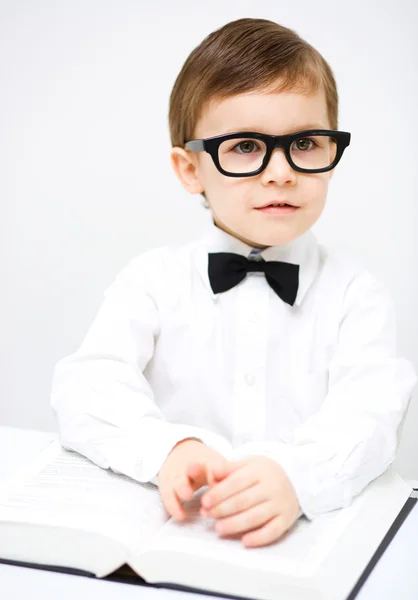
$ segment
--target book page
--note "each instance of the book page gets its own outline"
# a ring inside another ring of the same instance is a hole
[[[103,469],[78,453],[66,450],[56,440],[46,448],[26,467],[0,487],[0,521],[13,521],[55,526],[95,532],[112,538],[122,543],[130,550],[137,549],[144,543],[170,518],[162,503],[158,488],[152,484],[137,482],[127,476]]]
[[[190,501],[183,504],[188,514],[187,519],[179,522],[173,519],[166,523],[149,543],[147,549],[170,550],[198,555],[267,571],[279,571],[287,574],[308,575],[314,573],[318,565],[332,549],[338,538],[356,515],[364,499],[359,497],[347,508],[329,512],[311,521],[302,516],[289,531],[277,542],[264,547],[246,548],[241,541],[242,534],[221,538],[214,528],[216,520],[200,517],[200,500],[203,490],[199,490]]]

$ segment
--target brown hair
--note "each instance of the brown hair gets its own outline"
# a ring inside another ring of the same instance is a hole
[[[314,94],[323,86],[326,98],[328,116],[331,129],[338,129],[338,96],[335,78],[329,65],[320,53],[294,31],[270,20],[262,19],[242,18],[228,23],[208,35],[189,55],[175,81],[169,100],[169,129],[172,146],[184,147],[185,142],[193,139],[195,128],[205,105],[214,99],[221,100],[238,94],[257,90],[274,93],[293,91],[304,94]],[[203,191],[202,196],[207,199]]]

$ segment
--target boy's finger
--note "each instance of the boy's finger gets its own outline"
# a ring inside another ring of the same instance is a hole
[[[228,475],[229,471],[227,466],[216,465],[218,466],[211,465],[208,469],[208,485],[211,487],[223,479]]]
[[[206,484],[207,480],[207,475],[205,466],[199,463],[191,463],[188,467],[187,474],[189,478],[192,487],[195,492],[198,489],[202,486]]]
[[[179,520],[183,520],[186,515],[185,511],[182,506],[176,494],[174,489],[167,488],[160,491],[164,506],[171,516]]]
[[[208,467],[207,480],[208,485],[211,486],[215,483],[216,480],[213,469],[214,468]]]
[[[214,482],[219,481],[223,479],[238,468],[237,463],[229,462],[221,465],[217,465],[213,466],[212,471]]]
[[[213,473],[213,464],[205,460],[200,463],[193,463],[189,464],[188,471],[188,477],[192,480],[192,484],[196,484],[197,487],[200,487],[204,485],[212,485],[215,481]]]
[[[212,463],[207,466],[207,481],[209,486],[214,485],[218,481],[222,480],[226,476],[228,472],[227,463]]]
[[[256,471],[243,467],[241,473],[239,469],[236,469],[221,481],[213,486],[207,493],[203,494],[201,501],[203,508],[210,509],[232,496],[241,492],[248,488],[253,486],[258,483],[258,474]]]
[[[194,491],[193,486],[190,481],[187,476],[183,477],[174,483],[173,486],[175,492],[180,501],[190,500],[192,498]]]
[[[189,464],[187,472],[191,485],[194,491],[204,485],[208,485],[211,486],[225,478],[229,474],[233,472],[239,466],[238,461],[234,463],[229,462],[217,463],[203,461]]]

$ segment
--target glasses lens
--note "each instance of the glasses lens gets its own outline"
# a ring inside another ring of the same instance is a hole
[[[290,149],[290,154],[292,159],[296,166],[308,169],[314,169],[325,168],[332,164],[335,158],[337,149],[337,143],[335,139],[330,136],[322,135],[324,136],[315,136],[303,137],[292,142]]]
[[[226,140],[220,144],[218,152],[219,162],[223,170],[230,173],[248,173],[256,170],[260,168],[266,153],[266,144],[260,140],[248,138],[236,138]]]

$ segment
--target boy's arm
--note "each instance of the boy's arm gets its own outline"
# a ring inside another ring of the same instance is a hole
[[[51,405],[57,416],[60,430],[61,444],[67,448],[81,453],[103,468],[110,468],[116,472],[123,473],[139,481],[157,483],[157,475],[169,452],[180,440],[192,437],[200,439],[204,444],[226,456],[232,451],[229,443],[220,435],[196,426],[168,423],[155,403],[152,389],[142,372],[153,355],[155,339],[159,331],[159,314],[153,298],[147,290],[152,277],[161,267],[158,257],[142,255],[129,262],[105,293],[105,299],[83,342],[77,351],[59,361],[55,367],[52,384]]]
[[[417,377],[410,361],[396,357],[396,316],[393,303],[384,285],[366,273],[354,279],[347,289],[340,323],[338,345],[329,366],[329,392],[320,410],[294,430],[294,443],[270,442],[249,442],[236,448],[232,458],[236,460],[254,455],[266,455],[277,460],[285,470],[297,494],[302,510],[309,519],[323,512],[349,505],[354,497],[370,482],[385,471],[395,458],[398,443],[397,430],[406,412]]]

